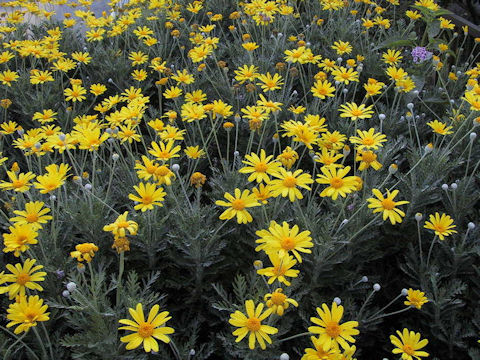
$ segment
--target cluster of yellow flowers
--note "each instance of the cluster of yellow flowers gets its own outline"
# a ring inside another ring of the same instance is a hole
[[[301,5],[282,0],[242,0],[234,11],[213,13],[206,1],[179,2],[163,0],[135,0],[121,8],[118,0],[109,3],[117,11],[96,16],[90,8],[92,0],[69,4],[76,11],[64,14],[61,27],[47,26],[38,39],[17,39],[12,36],[29,15],[49,19],[55,12],[46,10],[34,1],[10,1],[7,6],[14,8],[0,24],[0,90],[16,97],[0,99],[0,110],[5,117],[0,124],[0,149],[22,154],[21,166],[0,153],[0,164],[6,170],[0,188],[17,206],[7,203],[13,213],[3,237],[5,253],[23,260],[0,273],[0,292],[14,301],[7,310],[8,327],[16,326],[15,335],[49,319],[48,307],[33,291],[44,291],[40,284],[48,275],[34,257],[39,253],[46,261],[49,252],[39,239],[46,224],[54,228],[60,207],[54,200],[82,191],[117,214],[117,219],[102,228],[113,235],[113,246],[120,258],[120,278],[123,271],[125,252],[130,250],[130,238],[138,234],[137,216],[154,216],[169,200],[178,201],[172,185],[179,185],[188,205],[190,201],[185,184],[195,187],[199,195],[207,177],[198,170],[206,159],[210,170],[217,166],[246,175],[247,188],[236,187],[214,203],[223,208],[219,220],[235,219],[239,225],[253,223],[255,214],[265,222],[256,233],[256,251],[269,258],[267,267],[259,260],[254,268],[269,286],[275,284],[257,305],[253,299],[245,300],[245,312],[238,310],[231,314],[229,322],[235,329],[236,343],[247,337],[250,350],[258,343],[263,350],[279,330],[272,325],[276,316],[283,316],[289,308],[300,306],[288,291],[292,281],[299,276],[304,254],[311,254],[315,243],[310,230],[286,221],[275,221],[271,203],[296,206],[299,223],[311,214],[303,214],[301,202],[314,202],[316,194],[331,204],[342,202],[336,225],[352,197],[361,198],[354,216],[365,207],[375,215],[359,232],[381,218],[396,226],[404,221],[406,200],[398,200],[397,184],[383,188],[399,168],[382,152],[396,131],[382,127],[387,115],[381,114],[379,105],[391,90],[393,101],[387,105],[395,116],[403,98],[416,99],[423,85],[417,80],[409,57],[397,47],[378,52],[378,70],[364,76],[364,64],[370,48],[364,42],[377,41],[393,26],[387,12],[399,5],[399,0],[387,0],[385,7],[372,0],[319,0],[320,8],[332,17],[302,19]],[[441,82],[455,83],[461,75],[466,83],[460,107],[451,106],[449,115],[425,122],[435,137],[425,148],[420,141],[412,103],[405,114],[411,141],[423,152],[417,164],[461,127],[480,125],[480,62],[459,74],[447,61],[449,45],[440,39],[425,60]],[[356,352],[357,320],[341,323],[345,310],[338,302],[319,306],[308,330],[313,348],[306,348],[302,360],[351,360]],[[159,350],[157,340],[170,344],[174,329],[164,325],[171,317],[154,304],[146,319],[141,302],[128,310],[133,319],[120,319],[121,329],[134,332],[121,338],[129,351],[141,345],[147,352]],[[357,45],[345,38],[332,40],[318,54],[307,29],[320,29],[342,12],[357,19],[364,40]],[[429,356],[422,349],[429,343],[416,332],[404,329],[391,336],[394,352],[406,360]],[[131,193],[123,194],[122,214],[107,204],[117,163],[132,171]],[[125,63],[126,81],[117,84],[113,79],[93,79],[88,76],[103,56]],[[423,226],[435,234],[427,257],[428,266],[435,241],[456,233],[454,221],[448,214],[435,212]],[[91,263],[99,250],[98,243],[82,242],[69,253],[79,269]],[[417,0],[415,10],[406,10],[406,35],[428,11],[440,10],[434,0]],[[65,53],[65,28],[83,28],[87,47]],[[300,19],[309,26],[290,34],[281,34],[270,26]],[[112,174],[103,199],[94,185],[99,166]],[[422,291],[409,289],[405,306],[420,309],[428,300]],[[222,57],[229,42],[237,44],[238,63]],[[386,165],[389,173],[380,186],[368,182],[370,173],[380,174]],[[439,28],[449,34],[456,27],[450,20],[438,16]],[[265,57],[264,33],[271,34],[272,58]],[[37,94],[33,106],[22,90],[30,86]],[[20,102],[36,108],[19,121],[17,114],[26,113]],[[58,99],[54,107],[47,99],[51,93]],[[50,195],[51,207],[38,200]],[[67,0],[54,0],[50,5],[65,5]],[[169,40],[176,48],[165,49]],[[84,187],[76,186],[91,177]],[[172,60],[175,51],[180,61]],[[93,43],[104,53],[96,52]]]

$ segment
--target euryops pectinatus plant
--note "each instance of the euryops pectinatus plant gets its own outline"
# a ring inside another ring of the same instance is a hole
[[[0,358],[5,359],[270,359],[335,360],[368,359],[480,359],[480,309],[480,253],[478,223],[480,216],[480,150],[476,132],[480,123],[480,39],[472,37],[468,28],[456,26],[433,0],[406,1],[392,0],[258,0],[239,2],[228,0],[182,1],[152,0],[110,1],[111,11],[95,15],[89,0],[67,1],[71,11],[55,18],[53,5],[65,1],[3,1],[4,19],[0,26],[0,147],[3,250],[0,267]]]

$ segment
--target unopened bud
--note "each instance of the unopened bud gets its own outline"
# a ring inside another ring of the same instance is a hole
[[[452,183],[450,186],[451,189],[456,190],[458,186],[457,183]]]
[[[76,290],[77,286],[75,282],[71,282],[67,283],[66,287],[69,292],[72,292]]]
[[[471,230],[475,229],[475,225],[476,226],[473,222],[469,222],[467,226],[469,230]]]
[[[404,297],[405,296],[408,294],[408,290],[404,288],[405,289],[402,289],[401,293]]]
[[[70,292],[68,290],[64,290],[62,293],[62,296],[66,298],[70,297]]]
[[[407,106],[408,109],[411,110],[414,108],[414,104],[412,103],[408,103]]]
[[[172,169],[174,172],[178,172],[180,168],[179,164],[174,164],[172,165]]]
[[[416,213],[415,215],[415,219],[418,223],[419,222],[422,220],[423,216],[421,213]]]
[[[338,305],[342,304],[341,303],[341,299],[338,297],[336,297],[332,300]]]
[[[92,189],[92,185],[90,184],[85,184],[84,188],[87,190],[91,190]]]
[[[380,284],[376,283],[373,285],[373,290],[376,292],[380,291],[381,287]]]
[[[255,260],[253,264],[255,269],[258,270],[263,268],[263,262],[260,260]]]
[[[279,360],[289,360],[290,358],[288,354],[286,353],[282,353],[280,356]]]
[[[115,161],[117,161],[119,158],[120,157],[119,154],[115,153],[112,155],[112,160]]]
[[[360,279],[362,280],[360,281],[365,283],[369,281],[367,280],[369,280],[367,276],[364,276]]]
[[[379,114],[379,118],[381,121],[385,120],[386,116],[385,114]]]
[[[443,184],[442,187],[443,190],[446,191],[450,188],[449,187],[448,184]]]
[[[475,132],[471,132],[473,133],[470,133],[470,141],[472,141],[472,142],[476,139],[477,135]]]

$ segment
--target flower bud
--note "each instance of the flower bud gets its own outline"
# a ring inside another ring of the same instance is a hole
[[[196,352],[194,349],[191,349],[189,352],[189,356],[195,356]]]
[[[181,167],[177,164],[173,164],[172,166],[172,170],[175,172],[178,172],[180,168]]]
[[[56,200],[56,196],[55,195],[51,195],[50,198],[51,201],[55,201]]]
[[[62,293],[62,296],[66,298],[70,297],[70,292],[68,290],[64,290]]]
[[[112,160],[115,161],[117,161],[119,158],[120,157],[119,154],[115,153],[112,155]]]
[[[450,186],[451,189],[456,190],[458,186],[457,183],[452,183]]]
[[[376,292],[380,291],[381,287],[380,284],[376,283],[373,285],[373,290]]]
[[[369,281],[367,280],[369,280],[367,276],[364,276],[360,279],[362,280],[360,281],[365,283]]]
[[[446,191],[450,188],[449,187],[448,184],[443,184],[442,187],[443,190]]]
[[[477,135],[475,132],[471,132],[473,133],[470,133],[470,141],[472,141],[472,142],[476,139]]]
[[[381,121],[385,120],[386,116],[385,114],[379,114],[379,116],[378,116]]]
[[[434,147],[433,148],[433,144],[431,143],[430,143],[426,145],[424,151],[425,149],[425,153],[427,154],[432,152]]]
[[[289,360],[290,358],[288,354],[286,353],[282,353],[280,356],[279,360]]]
[[[423,216],[421,213],[416,213],[415,215],[415,219],[418,223],[419,222],[422,220]]]
[[[476,226],[473,222],[469,222],[467,226],[469,230],[471,230],[475,229],[475,225]]]
[[[408,103],[407,106],[408,109],[411,110],[414,108],[414,104],[412,103]]]
[[[401,293],[404,297],[405,296],[408,294],[408,290],[404,288],[405,289],[402,289]]]
[[[59,138],[62,142],[65,141],[66,137],[66,135],[62,133],[63,134],[59,134],[58,136]]]
[[[398,170],[398,166],[396,164],[392,164],[390,165],[388,170],[390,175],[391,175],[395,174]]]
[[[338,305],[342,304],[341,303],[341,299],[338,297],[336,297],[332,300]]]
[[[263,268],[263,262],[260,260],[255,260],[253,264],[255,269],[258,270]]]
[[[67,283],[66,287],[69,292],[71,292],[75,291],[77,287],[76,283],[72,282],[68,282],[70,283]]]

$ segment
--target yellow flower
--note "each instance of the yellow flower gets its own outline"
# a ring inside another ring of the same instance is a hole
[[[367,168],[372,167],[373,169],[378,171],[378,170],[383,167],[381,163],[377,161],[377,156],[374,152],[370,151],[367,151],[359,150],[356,157],[355,161],[360,161],[359,170],[362,171],[366,170]]]
[[[36,120],[37,120],[42,124],[56,120],[56,117],[57,113],[50,109],[46,109],[42,111],[44,112],[35,112],[33,118],[31,119]]]
[[[19,77],[20,76],[16,72],[8,70],[4,70],[6,71],[0,72],[0,82],[3,82],[1,83],[10,87],[12,82],[17,80]]]
[[[0,189],[7,190],[13,190],[16,192],[23,192],[28,191],[31,185],[30,181],[35,178],[36,175],[30,172],[24,173],[17,173],[13,171],[7,171],[7,175],[10,181],[11,182],[7,182],[3,180],[0,183]]]
[[[377,199],[373,198],[366,199],[369,203],[368,208],[374,208],[373,213],[383,212],[383,220],[389,219],[392,225],[402,222],[402,218],[406,214],[401,210],[395,206],[401,205],[408,204],[408,201],[397,201],[397,202],[393,200],[399,192],[397,189],[391,192],[387,189],[387,197],[384,197],[382,193],[377,189],[372,189],[373,194],[377,197]]]
[[[419,290],[413,290],[411,287],[407,292],[406,300],[404,303],[405,305],[414,307],[420,310],[422,306],[429,301],[425,295],[425,293]]]
[[[354,176],[346,176],[351,168],[348,166],[342,169],[338,169],[334,167],[328,166],[323,166],[321,170],[323,174],[317,175],[316,182],[320,184],[328,184],[329,186],[323,190],[320,194],[321,198],[326,196],[332,198],[332,200],[336,200],[339,196],[346,197],[346,195],[355,191],[358,185],[358,177]]]
[[[159,305],[154,305],[150,311],[147,320],[145,320],[142,304],[138,303],[135,309],[129,308],[130,315],[133,319],[133,321],[129,319],[120,319],[119,323],[127,326],[119,327],[119,330],[124,330],[133,331],[133,333],[120,338],[121,342],[127,343],[126,348],[128,351],[136,348],[143,344],[143,347],[146,352],[154,351],[158,353],[159,349],[157,339],[162,341],[165,343],[169,343],[170,339],[167,335],[174,333],[174,329],[170,327],[165,326],[166,322],[171,319],[168,312],[166,311],[159,313]]]
[[[38,242],[37,238],[38,234],[33,228],[30,224],[18,225],[20,224],[15,224],[9,227],[10,233],[3,233],[4,246],[3,252],[14,252],[14,256],[18,257],[20,253],[24,252],[29,249],[29,245],[37,244]]]
[[[308,190],[312,190],[308,185],[314,182],[312,179],[310,174],[304,172],[300,169],[293,172],[285,170],[284,168],[280,168],[278,172],[271,174],[278,179],[271,180],[268,184],[270,187],[272,192],[272,196],[277,197],[281,195],[283,198],[288,196],[291,203],[297,199],[303,199],[303,196],[301,192],[297,187],[299,187]]]
[[[14,210],[15,217],[10,218],[11,222],[21,225],[26,224],[30,224],[34,230],[42,229],[42,224],[46,224],[49,220],[53,219],[51,215],[46,215],[50,212],[49,208],[41,208],[44,206],[44,202],[37,201],[33,202],[29,202],[25,204],[25,210]]]
[[[245,50],[250,51],[252,51],[258,48],[260,46],[253,42],[245,42],[247,43],[243,43],[242,46]]]
[[[314,97],[317,97],[323,100],[327,97],[334,97],[335,95],[335,88],[330,82],[326,80],[324,81],[319,80],[314,83],[314,84],[311,89],[311,91]]]
[[[272,253],[278,253],[280,257],[290,252],[291,252],[300,263],[302,262],[302,258],[298,252],[307,253],[312,253],[309,248],[313,247],[312,238],[310,237],[311,231],[303,231],[299,233],[299,227],[295,224],[291,229],[287,222],[283,222],[281,225],[272,220],[268,230],[263,229],[263,230],[256,231],[256,235],[261,238],[255,241],[260,245],[256,247],[256,251],[264,250],[267,254]]]
[[[112,223],[104,226],[103,231],[111,232],[115,236],[120,237],[124,237],[128,234],[132,235],[136,235],[138,230],[138,225],[135,221],[127,220],[128,212],[129,211],[125,211],[124,213],[118,216],[116,220]]]
[[[182,95],[182,89],[179,88],[175,86],[172,86],[163,93],[164,97],[167,99],[171,99],[176,98]]]
[[[141,210],[143,213],[147,210],[152,210],[156,206],[163,206],[162,201],[163,203],[166,194],[161,186],[157,188],[157,184],[147,183],[139,183],[139,185],[134,187],[138,195],[129,194],[129,199],[139,203],[134,206],[134,210]]]
[[[268,335],[276,334],[279,329],[266,325],[262,324],[262,321],[268,318],[272,314],[272,309],[268,309],[263,312],[264,304],[260,303],[255,307],[253,300],[246,300],[245,303],[246,315],[238,310],[231,314],[229,323],[234,326],[239,328],[233,332],[233,336],[237,336],[235,342],[239,342],[249,334],[248,343],[249,341],[249,348],[253,350],[257,340],[262,350],[266,349],[265,341],[270,344],[272,343],[271,339]]]
[[[107,89],[105,85],[101,84],[92,84],[90,87],[90,92],[96,96],[98,96],[104,93]]]
[[[41,265],[34,266],[37,260],[27,258],[23,265],[19,263],[15,264],[15,266],[7,263],[6,268],[12,273],[3,275],[3,281],[13,283],[7,286],[0,287],[0,294],[8,292],[9,294],[9,299],[14,299],[17,295],[24,297],[26,292],[26,288],[33,290],[43,291],[43,287],[35,282],[45,281],[46,272],[37,272],[44,267]]]
[[[270,180],[270,177],[268,176],[278,172],[281,166],[280,162],[273,160],[272,162],[273,155],[266,156],[266,153],[264,149],[262,149],[259,156],[253,152],[249,155],[245,155],[245,160],[242,161],[244,164],[249,165],[244,167],[239,170],[240,173],[246,174],[250,174],[248,178],[249,182],[255,181],[259,183],[263,181],[267,184]]]
[[[312,344],[313,342],[314,349],[310,348],[305,348],[305,353],[300,360],[341,360],[340,353],[339,349],[332,343],[328,346],[325,346],[325,339],[321,340],[321,338],[317,338],[313,336],[311,338]]]
[[[389,65],[396,65],[400,62],[403,57],[401,56],[401,52],[390,49],[388,49],[387,52],[382,54],[383,62]]]
[[[256,84],[260,85],[264,92],[278,90],[276,89],[281,89],[281,85],[283,85],[282,76],[276,73],[272,76],[268,71],[267,74],[262,74],[257,76],[257,79],[262,82]]]
[[[197,189],[203,186],[206,181],[206,176],[203,174],[199,172],[195,172],[191,175],[190,179],[190,183],[191,185],[196,187]]]
[[[392,335],[390,336],[390,340],[393,345],[397,347],[392,350],[392,354],[401,354],[401,360],[413,360],[413,358],[418,360],[422,357],[427,357],[430,355],[424,351],[417,351],[423,348],[429,343],[427,339],[420,340],[421,334],[404,328],[402,333],[397,330],[396,332],[399,337]]]
[[[290,286],[292,284],[285,278],[290,277],[297,277],[300,271],[291,268],[296,265],[297,261],[291,256],[287,254],[281,257],[276,253],[269,253],[268,256],[273,266],[257,270],[258,275],[263,275],[269,277],[268,284],[272,284],[277,279],[280,283],[284,283],[286,286]]]
[[[78,101],[80,102],[86,99],[85,95],[87,90],[80,85],[72,85],[72,88],[68,88],[64,90],[65,99],[66,101],[70,101],[70,100],[74,102]]]
[[[348,103],[341,105],[339,110],[341,114],[340,113],[340,117],[347,117],[354,121],[360,119],[364,119],[371,118],[374,112],[372,111],[373,105],[365,106],[365,104],[358,105],[352,102],[353,103]]]
[[[340,324],[340,322],[343,316],[344,310],[343,306],[339,305],[333,301],[331,309],[324,303],[321,308],[317,307],[316,310],[320,318],[312,317],[309,320],[318,326],[312,326],[308,328],[308,331],[314,334],[318,334],[320,342],[323,343],[323,349],[328,349],[332,346],[340,345],[341,347],[345,349],[349,346],[347,342],[355,343],[354,336],[359,334],[359,330],[355,329],[359,325],[357,321],[350,321]]]
[[[181,150],[181,146],[174,146],[174,140],[170,140],[165,143],[161,141],[158,145],[156,142],[151,142],[152,147],[149,151],[149,153],[158,159],[165,162],[166,161],[179,156],[177,153]]]
[[[143,69],[137,70],[139,69],[135,70],[131,73],[133,79],[137,81],[142,81],[146,79],[148,75],[146,71]]]
[[[8,328],[18,325],[14,331],[15,334],[19,334],[23,332],[27,332],[32,326],[37,326],[37,322],[50,320],[47,312],[48,306],[43,304],[43,300],[37,295],[25,297],[20,297],[19,301],[9,305],[7,318],[10,322],[5,326]]]
[[[337,41],[330,47],[334,50],[336,50],[337,54],[340,55],[347,54],[351,53],[353,49],[349,42]]]
[[[350,142],[357,145],[357,150],[372,149],[376,150],[380,147],[384,147],[382,143],[387,141],[385,135],[380,133],[375,133],[375,128],[371,128],[367,131],[357,130],[358,137],[354,136],[350,137]]]
[[[201,148],[197,145],[198,146],[189,146],[184,149],[184,151],[188,158],[193,159],[198,159],[204,157],[206,153],[205,152],[203,149],[199,149]]]
[[[341,66],[339,67],[335,67],[332,71],[332,75],[334,76],[334,80],[347,85],[351,82],[359,82],[359,75],[357,71],[356,70],[355,72],[353,68],[346,68]]]
[[[282,152],[282,153],[277,156],[277,158],[287,170],[291,168],[298,159],[299,157],[298,153],[289,146],[287,146]]]
[[[446,135],[451,134],[454,132],[452,130],[451,132],[452,126],[448,126],[444,123],[441,122],[437,120],[433,120],[435,121],[428,122],[427,124],[431,129],[432,127],[433,132],[437,133],[441,135]]]
[[[425,222],[424,228],[434,230],[435,234],[439,237],[440,240],[444,240],[445,236],[448,236],[454,233],[457,233],[457,230],[451,230],[457,226],[453,224],[453,219],[449,215],[443,214],[440,215],[437,211],[434,215],[430,214],[429,219],[430,221]]]
[[[288,298],[284,293],[283,295],[283,289],[277,288],[274,292],[265,295],[264,300],[268,308],[272,309],[273,313],[275,313],[280,316],[284,315],[284,311],[288,308],[290,304],[298,308],[298,302],[293,299]]]
[[[36,177],[37,182],[34,183],[36,189],[40,189],[40,193],[45,194],[50,192],[60,187],[65,183],[70,166],[66,164],[61,163],[59,166],[55,164],[50,165],[45,168],[47,171],[44,175],[40,175]]]
[[[182,84],[188,85],[193,83],[195,80],[194,76],[188,73],[189,72],[185,69],[181,71],[179,70],[178,69],[175,76],[174,74],[171,78],[176,81],[179,85]]]
[[[77,259],[78,262],[83,262],[84,260],[88,263],[90,263],[94,256],[96,251],[98,251],[98,248],[95,244],[91,243],[83,243],[75,246],[76,250],[71,252],[70,255],[73,258]]]
[[[250,193],[250,190],[246,189],[242,193],[240,189],[236,188],[234,191],[234,197],[229,193],[225,193],[224,196],[228,201],[221,200],[217,200],[215,203],[220,206],[229,207],[218,217],[222,220],[231,219],[236,216],[238,224],[245,224],[253,221],[251,214],[245,209],[250,207],[261,206],[256,199],[255,195]]]

